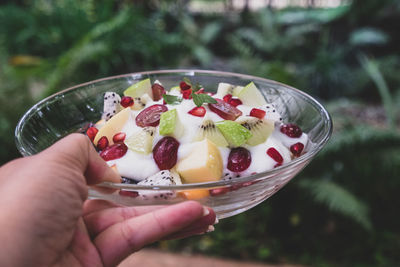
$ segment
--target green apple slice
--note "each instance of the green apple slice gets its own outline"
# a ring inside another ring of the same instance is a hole
[[[133,98],[140,97],[145,94],[148,94],[153,100],[153,95],[151,87],[151,83],[149,78],[142,80],[132,85],[125,90],[124,93],[125,96],[129,96]]]
[[[246,141],[252,137],[252,133],[246,128],[240,124],[234,121],[228,120],[224,120],[226,121],[221,121],[216,123],[217,127],[231,146],[236,147],[243,145]]]
[[[247,85],[241,90],[237,93],[237,97],[241,100],[244,105],[256,107],[262,106],[267,104],[266,101],[264,97],[253,82],[252,82]]]
[[[183,132],[183,126],[179,119],[176,109],[172,109],[161,114],[160,118],[159,131],[160,135],[168,136],[172,136],[176,138],[178,138],[182,136]]]

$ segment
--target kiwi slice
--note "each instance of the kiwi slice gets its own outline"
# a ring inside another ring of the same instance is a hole
[[[125,140],[125,144],[127,145],[130,150],[144,154],[149,154],[152,150],[152,148],[154,136],[156,129],[157,128],[153,127],[148,126],[150,127],[145,127],[134,133]]]
[[[194,141],[200,141],[206,138],[212,142],[217,146],[222,147],[227,147],[228,143],[222,134],[218,129],[213,121],[209,119],[205,119],[199,127],[198,131],[193,140]]]
[[[152,98],[146,93],[139,97],[134,97],[134,104],[131,108],[131,109],[136,110],[140,110],[144,108],[149,101],[152,101]]]
[[[252,133],[252,137],[248,139],[246,143],[249,145],[254,146],[262,143],[266,141],[266,139],[270,136],[274,129],[274,121],[265,119],[260,119],[255,117],[247,116],[246,117],[242,117],[237,120],[236,121],[246,128]]]
[[[222,82],[218,84],[218,87],[216,95],[218,97],[223,98],[225,95],[230,94],[234,96],[237,96],[238,92],[242,90],[244,88],[240,86],[236,86],[228,83],[222,83]]]

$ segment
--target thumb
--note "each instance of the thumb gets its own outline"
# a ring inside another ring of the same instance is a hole
[[[67,166],[85,175],[87,185],[91,185],[105,181],[116,182],[121,182],[121,177],[113,170],[105,162],[97,153],[89,139],[84,135],[75,133],[67,136],[57,142],[39,154],[49,156],[54,160],[56,160],[62,164],[69,165]]]

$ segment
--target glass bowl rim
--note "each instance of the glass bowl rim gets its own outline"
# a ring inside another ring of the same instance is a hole
[[[324,123],[328,128],[320,142],[316,144],[306,153],[277,168],[263,172],[248,176],[241,177],[230,180],[224,181],[209,182],[186,184],[171,186],[146,186],[134,184],[117,183],[109,182],[103,182],[97,186],[117,189],[136,190],[184,190],[213,188],[217,188],[227,186],[234,184],[250,182],[263,179],[267,176],[271,176],[285,170],[308,161],[316,155],[325,145],[329,140],[332,134],[333,126],[331,117],[327,110],[313,97],[302,91],[286,84],[276,81],[251,75],[231,72],[211,70],[193,69],[169,69],[165,70],[156,70],[137,72],[111,76],[94,80],[76,85],[59,91],[41,100],[26,111],[17,124],[15,131],[15,141],[18,149],[23,157],[32,155],[23,148],[22,141],[18,133],[22,131],[27,120],[34,115],[36,110],[41,107],[46,105],[47,101],[55,97],[77,89],[86,86],[100,82],[111,80],[138,76],[164,74],[178,74],[187,73],[187,75],[193,76],[197,73],[218,76],[231,76],[243,79],[270,83],[284,87],[298,94],[304,98],[317,109],[324,121]]]

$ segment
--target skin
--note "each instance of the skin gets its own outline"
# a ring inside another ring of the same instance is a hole
[[[0,243],[5,244],[0,251],[0,266],[115,266],[132,253],[151,243],[162,239],[181,238],[206,232],[216,219],[213,210],[193,201],[189,201],[169,206],[122,207],[103,200],[87,200],[87,185],[92,185],[105,180],[117,181],[121,178],[100,158],[87,137],[80,134],[72,134],[58,142],[46,150],[34,156],[14,160],[0,168],[0,228]]]

